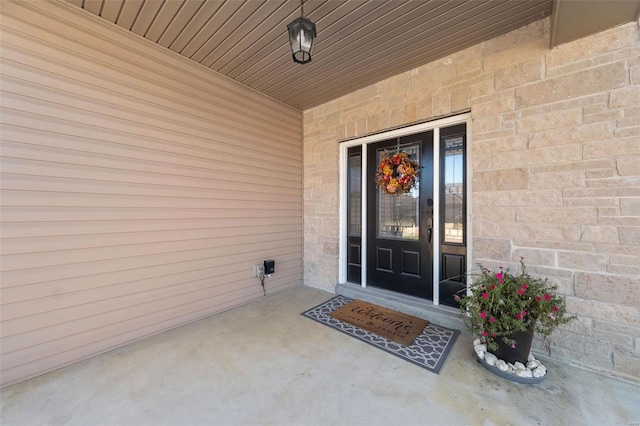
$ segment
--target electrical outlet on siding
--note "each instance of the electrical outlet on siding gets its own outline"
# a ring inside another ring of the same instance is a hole
[[[255,264],[254,267],[254,277],[258,278],[263,275],[264,275],[264,264]]]

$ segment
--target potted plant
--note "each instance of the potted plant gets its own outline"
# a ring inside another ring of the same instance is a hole
[[[534,332],[539,334],[543,340],[543,346],[550,354],[550,342],[548,338],[557,327],[573,320],[576,316],[567,314],[565,299],[557,294],[557,286],[550,284],[548,279],[533,278],[528,272],[523,259],[521,257],[519,272],[511,273],[509,269],[500,267],[498,271],[492,271],[479,264],[480,272],[464,294],[453,296],[460,304],[461,315],[474,335],[479,336],[490,353],[507,362],[513,363],[517,361],[527,364]]]

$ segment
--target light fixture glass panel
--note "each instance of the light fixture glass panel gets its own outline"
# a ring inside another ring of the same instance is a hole
[[[303,28],[300,34],[301,34],[301,45],[303,49],[304,50],[308,52],[310,51],[312,45],[313,39],[311,31],[308,30]]]
[[[300,39],[298,36],[290,38],[291,44],[292,53],[294,54],[299,51],[301,50],[300,47],[301,46]]]

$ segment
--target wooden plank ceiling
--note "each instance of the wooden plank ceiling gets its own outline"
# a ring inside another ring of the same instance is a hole
[[[66,0],[77,6],[283,102],[302,110],[321,104],[361,88],[535,21],[551,14],[551,0],[306,0],[303,14],[316,24],[318,34],[315,42],[312,62],[305,65],[295,64],[291,58],[286,25],[300,15],[300,2],[293,0]]]

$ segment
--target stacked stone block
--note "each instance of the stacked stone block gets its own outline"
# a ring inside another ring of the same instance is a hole
[[[305,284],[333,291],[338,279],[338,141],[459,112],[471,110],[470,142],[473,261],[489,266],[515,266],[521,255],[534,274],[549,277],[566,296],[569,309],[579,318],[553,336],[553,357],[640,381],[640,40],[637,21],[549,50],[549,20],[542,20],[304,112],[305,228]]]

